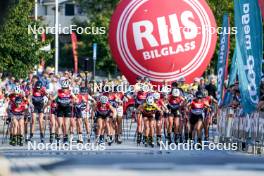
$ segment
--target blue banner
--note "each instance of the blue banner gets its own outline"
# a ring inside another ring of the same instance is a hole
[[[228,29],[229,29],[229,18],[227,13],[225,13],[223,17],[223,23],[222,30],[220,36],[220,48],[218,56],[218,63],[217,67],[218,73],[217,81],[218,79],[217,90],[217,95],[218,105],[220,105],[221,104],[223,99],[224,83],[226,76],[226,68],[228,63],[229,47],[229,41],[230,41]]]
[[[236,56],[237,58],[237,53],[236,48],[235,48],[232,60],[231,67],[229,72],[229,76],[228,85],[229,86],[233,85],[236,81],[236,79],[238,72],[237,74],[238,70],[237,64],[237,60]]]
[[[237,46],[236,45],[238,71],[239,85],[241,96],[241,102],[243,109],[245,113],[251,113],[256,110],[257,105],[259,101],[259,90],[261,78],[262,62],[262,26],[262,22],[261,18],[260,9],[258,5],[258,0],[235,0],[235,24],[237,28],[236,42]]]

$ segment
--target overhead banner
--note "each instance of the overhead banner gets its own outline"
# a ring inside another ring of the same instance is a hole
[[[230,40],[229,29],[230,25],[228,13],[225,13],[223,17],[223,21],[222,30],[220,36],[220,48],[218,56],[218,64],[217,66],[218,74],[217,78],[218,82],[217,87],[217,95],[218,105],[220,105],[221,104],[223,99],[224,83],[225,79],[227,75],[227,68],[229,52]]]
[[[235,48],[232,60],[231,67],[229,73],[230,73],[229,75],[228,86],[230,86],[234,84],[235,84],[237,75],[238,73],[237,58],[237,52],[236,48]]]
[[[74,73],[78,73],[78,57],[77,46],[78,48],[77,43],[77,37],[75,32],[72,32],[71,37],[72,42],[72,46],[74,61]]]
[[[237,28],[236,42],[237,44],[237,61],[238,69],[239,87],[241,95],[241,102],[245,113],[251,113],[256,110],[257,105],[259,101],[259,90],[261,78],[262,66],[262,24],[260,11],[258,3],[258,0],[235,0],[235,24]]]
[[[210,8],[205,0],[183,0],[179,1],[161,0],[121,0],[114,13],[111,20],[109,35],[109,43],[113,57],[117,63],[120,70],[126,77],[130,83],[135,83],[137,76],[142,76],[149,77],[152,82],[159,84],[166,80],[169,82],[175,81],[181,77],[185,77],[188,83],[193,82],[194,77],[200,77],[206,69],[214,53],[217,39],[215,18]]]

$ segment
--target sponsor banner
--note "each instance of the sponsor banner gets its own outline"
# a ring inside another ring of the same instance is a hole
[[[72,32],[74,33],[71,34],[72,46],[74,61],[74,72],[77,73],[78,73],[78,54],[77,49],[78,47],[77,42],[77,38],[76,33]]]
[[[259,101],[259,90],[261,77],[262,67],[262,21],[259,6],[257,0],[235,0],[235,22],[238,32],[236,36],[237,50],[237,63],[238,67],[239,87],[241,95],[241,102],[243,109],[245,113],[251,113],[256,110],[256,107]]]
[[[214,53],[217,39],[215,19],[210,8],[205,0],[194,1],[192,0],[170,1],[158,0],[122,0],[119,4],[114,13],[111,20],[109,35],[109,43],[113,57],[117,63],[120,70],[126,77],[131,84],[135,83],[136,77],[141,76],[149,77],[152,82],[159,84],[166,80],[170,82],[174,81],[181,77],[185,77],[187,82],[192,82],[194,78],[202,75],[206,69]]]
[[[230,73],[229,75],[228,86],[230,86],[234,84],[235,84],[238,72],[237,59],[236,61],[237,57],[237,49],[235,48],[232,60],[230,71],[229,73]]]
[[[230,36],[228,30],[230,25],[229,24],[229,18],[228,13],[225,13],[223,17],[223,21],[222,30],[220,37],[220,48],[218,56],[218,63],[217,67],[218,73],[217,79],[218,77],[217,91],[217,95],[218,105],[220,105],[221,104],[223,99],[224,83],[227,73],[227,68],[229,52]]]

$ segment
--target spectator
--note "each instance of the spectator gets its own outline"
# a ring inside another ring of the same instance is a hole
[[[205,86],[206,87],[204,78],[202,76],[200,79],[200,83],[198,87],[198,91],[204,92],[206,90]]]
[[[260,98],[258,106],[258,110],[263,111],[264,109],[264,77],[262,77],[260,88]]]
[[[217,89],[216,86],[216,82],[215,78],[211,78],[210,81],[210,83],[209,84],[205,86],[205,88],[208,92],[208,95],[214,97],[216,99],[217,99],[216,94]]]

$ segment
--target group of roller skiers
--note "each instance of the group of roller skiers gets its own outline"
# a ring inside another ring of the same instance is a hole
[[[57,89],[47,90],[41,79],[37,79],[33,82],[31,87],[26,89],[21,85],[17,85],[8,91],[3,88],[0,91],[0,113],[8,127],[5,134],[10,137],[9,144],[13,146],[17,145],[22,146],[26,142],[30,142],[34,141],[35,127],[38,123],[40,132],[40,142],[43,143],[47,142],[45,131],[48,125],[49,137],[49,143],[66,144],[71,143],[77,134],[77,143],[89,143],[94,142],[99,144],[106,143],[110,145],[115,142],[118,144],[122,144],[123,122],[123,118],[132,118],[130,122],[137,122],[137,128],[135,136],[137,145],[142,144],[153,147],[161,144],[161,141],[166,141],[170,144],[174,142],[176,144],[185,142],[196,139],[199,144],[204,140],[208,140],[209,134],[209,128],[212,123],[212,118],[216,117],[217,103],[213,95],[208,94],[203,78],[196,78],[193,84],[185,84],[185,79],[181,78],[177,81],[169,84],[165,80],[160,90],[155,90],[147,77],[138,77],[134,86],[135,88],[133,92],[123,92],[115,87],[104,92],[94,90],[91,92],[87,87],[74,84],[72,80],[67,78],[57,81],[61,83]],[[130,117],[123,111],[125,110],[124,103],[129,101],[130,99],[134,99],[134,115]],[[95,141],[91,141],[91,131],[95,132]]]

